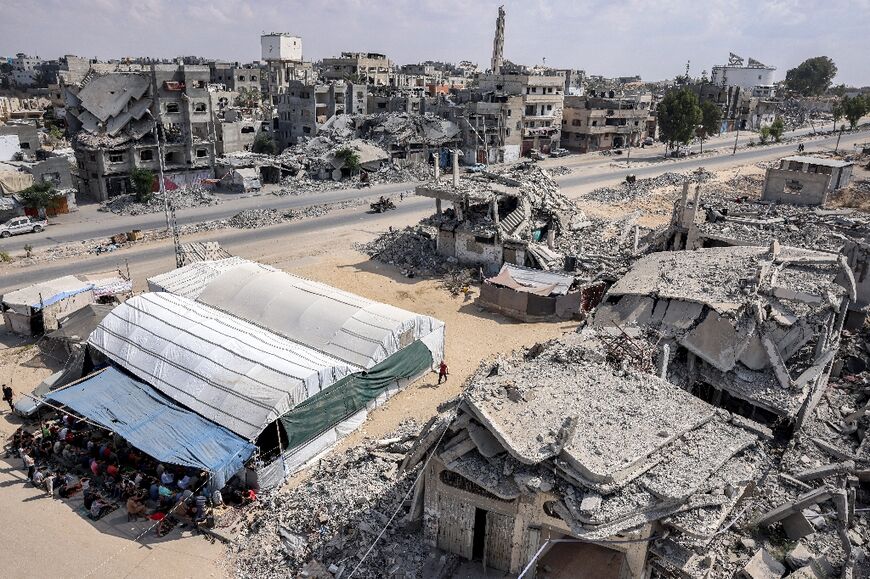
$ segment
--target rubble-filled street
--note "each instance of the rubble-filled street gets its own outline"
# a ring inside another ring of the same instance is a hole
[[[861,3],[738,1],[724,9],[694,10],[664,2],[600,4],[593,13],[562,1],[433,7],[359,3],[241,2],[206,5],[158,0],[144,4],[68,2],[4,7],[0,38],[0,537],[9,577],[233,577],[252,579],[870,579],[870,89],[865,62],[870,9]],[[591,25],[601,24],[619,40],[605,43]]]

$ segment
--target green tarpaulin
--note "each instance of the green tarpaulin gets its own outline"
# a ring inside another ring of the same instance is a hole
[[[432,366],[432,356],[428,348],[421,342],[417,341],[399,351],[367,371],[350,375],[331,385],[321,392],[309,398],[279,419],[288,438],[287,449],[292,449],[310,440],[364,408],[368,402],[375,399],[397,380],[415,377]]]

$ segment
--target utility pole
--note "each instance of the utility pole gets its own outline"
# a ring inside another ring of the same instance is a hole
[[[739,130],[740,130],[739,126],[739,122],[734,124],[736,124],[736,133],[734,145],[732,153],[732,155],[736,155],[736,150],[738,142],[739,136]]]
[[[164,156],[160,138],[160,132],[157,127],[157,121],[149,109],[146,109],[146,113],[156,123],[152,129],[158,149],[158,159],[159,191],[163,199],[164,210],[166,225],[166,230],[170,231],[170,219],[169,206],[165,188],[164,167]],[[159,102],[155,105],[159,107]]]
[[[838,148],[840,140],[845,128],[845,124],[841,124],[841,128],[840,129],[834,151],[835,154],[838,150]]]

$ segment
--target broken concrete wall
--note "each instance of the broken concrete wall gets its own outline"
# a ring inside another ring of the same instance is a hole
[[[495,273],[503,262],[503,247],[496,237],[488,238],[480,237],[468,232],[458,230],[454,232],[455,238],[455,256],[460,263],[481,265],[487,273]]]
[[[827,196],[831,189],[832,175],[821,173],[806,173],[775,168],[770,168],[767,172],[762,197],[763,201],[801,205],[824,205],[827,200]]]

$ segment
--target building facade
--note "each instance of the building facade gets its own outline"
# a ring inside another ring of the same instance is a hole
[[[617,98],[613,91],[597,96],[569,96],[565,98],[562,126],[562,136],[561,143],[564,148],[584,153],[606,149],[639,146],[648,134],[648,124],[652,97],[648,94]]]
[[[560,146],[564,95],[564,86],[565,80],[563,76],[551,76],[520,74],[511,74],[501,75],[485,74],[478,77],[478,87],[481,92],[518,96],[522,97],[523,109],[521,118],[512,121],[511,131],[520,131],[522,136],[520,152],[522,156],[528,155],[533,149],[545,153]]]
[[[166,178],[179,186],[191,185],[212,176],[215,152],[214,129],[208,87],[210,74],[208,66],[196,66],[160,64],[150,66],[148,73],[114,73],[86,78],[82,85],[65,87],[68,123],[76,158],[78,188],[80,193],[101,201],[132,191],[130,175],[134,168],[145,168],[157,173],[162,166]]]

